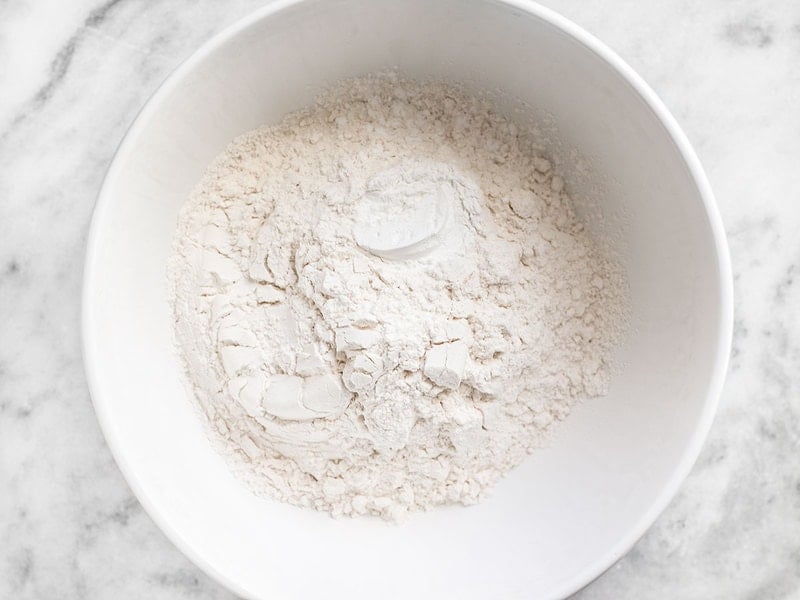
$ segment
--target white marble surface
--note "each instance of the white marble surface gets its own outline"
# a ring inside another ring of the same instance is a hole
[[[7,0],[0,2],[0,598],[231,599],[231,595],[191,564],[158,530],[135,500],[113,461],[97,425],[87,391],[80,354],[79,301],[84,244],[97,189],[117,143],[138,110],[162,79],[206,37],[263,3],[257,0],[105,0]],[[694,144],[714,186],[728,231],[736,281],[736,321],[732,362],[718,417],[695,469],[660,520],[625,558],[576,597],[585,600],[614,599],[800,598],[800,4],[795,0],[728,0],[651,2],[550,0],[546,2],[608,43],[648,80],[671,108]]]

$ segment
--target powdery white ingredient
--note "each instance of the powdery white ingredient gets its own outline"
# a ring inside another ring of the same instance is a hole
[[[393,519],[443,503],[477,503],[497,480],[540,444],[554,423],[565,418],[575,400],[605,394],[608,378],[608,359],[625,317],[624,281],[617,268],[601,255],[575,214],[562,180],[513,123],[494,113],[487,104],[443,83],[422,84],[385,74],[346,82],[325,93],[314,107],[291,114],[278,126],[261,128],[237,138],[211,166],[180,214],[176,247],[169,268],[177,341],[194,393],[220,447],[240,476],[258,493],[340,515],[376,514]]]

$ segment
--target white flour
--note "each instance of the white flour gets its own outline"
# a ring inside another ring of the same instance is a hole
[[[623,281],[616,268],[600,255],[575,215],[563,182],[512,123],[492,112],[487,105],[445,84],[420,84],[385,75],[345,82],[322,96],[315,107],[292,114],[277,126],[259,129],[237,138],[211,166],[180,214],[176,250],[169,267],[177,342],[194,391],[219,445],[239,475],[258,493],[340,515],[376,514],[393,519],[443,503],[475,503],[504,474],[541,443],[550,426],[565,417],[576,400],[604,394],[608,377],[608,358],[624,314]]]

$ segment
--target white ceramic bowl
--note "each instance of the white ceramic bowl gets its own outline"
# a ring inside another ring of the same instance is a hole
[[[732,324],[731,276],[723,229],[705,176],[683,133],[655,95],[631,69],[597,40],[553,12],[521,0],[305,0],[271,3],[214,38],[177,70],[149,101],[126,136],[106,176],[92,224],[85,275],[83,328],[86,369],[98,417],[120,468],[147,511],[178,547],[216,579],[247,598],[558,598],[580,589],[625,553],[662,511],[693,464],[712,420],[726,367]],[[624,365],[608,397],[584,404],[570,416],[551,447],[535,454],[498,486],[492,498],[477,507],[437,509],[396,527],[373,519],[343,520],[254,497],[232,476],[210,446],[186,395],[173,349],[165,286],[165,267],[179,207],[209,162],[233,137],[310,102],[324,84],[391,65],[413,76],[455,79],[524,99],[546,118],[560,167],[578,195],[593,189],[599,212],[622,223],[615,242],[630,277],[635,329],[620,358]]]

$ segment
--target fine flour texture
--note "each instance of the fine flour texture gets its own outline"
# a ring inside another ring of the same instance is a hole
[[[624,279],[577,218],[562,180],[520,127],[492,111],[490,104],[445,83],[420,83],[386,73],[343,82],[324,93],[313,107],[290,114],[281,123],[241,135],[216,159],[182,209],[169,274],[177,343],[193,393],[216,443],[238,475],[259,494],[338,515],[375,514],[392,520],[441,504],[478,502],[498,479],[524,459],[578,400],[604,395],[608,384],[609,360],[625,315]]]

